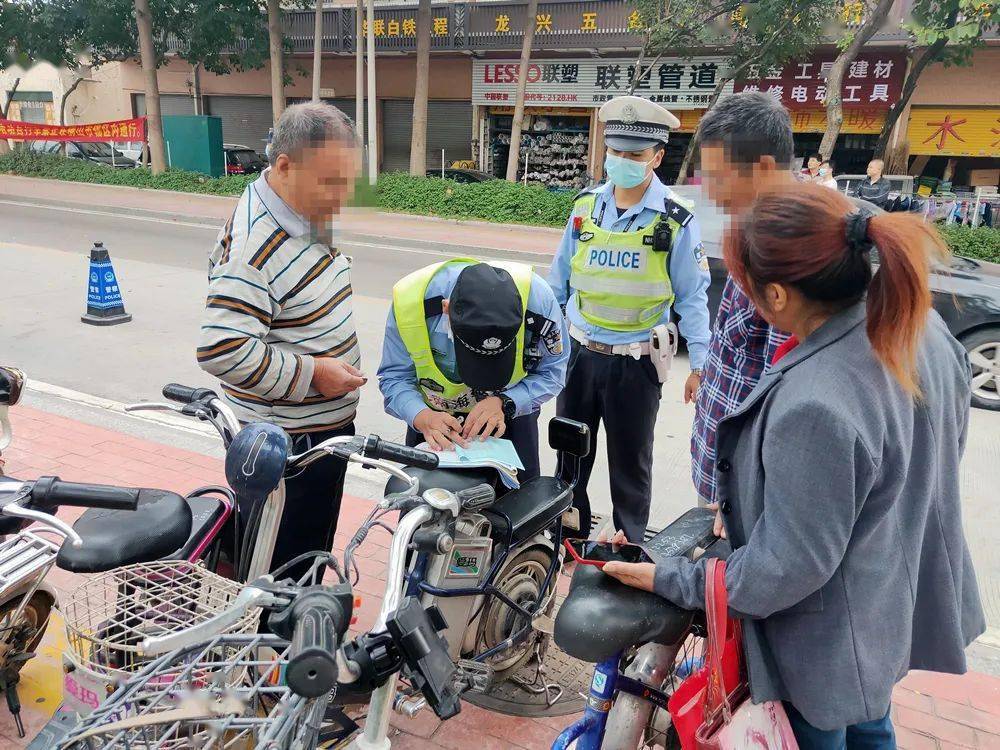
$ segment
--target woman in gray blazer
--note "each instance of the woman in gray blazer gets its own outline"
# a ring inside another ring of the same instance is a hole
[[[801,748],[895,748],[889,712],[893,686],[912,668],[962,674],[966,670],[965,647],[986,628],[976,580],[962,530],[959,467],[966,439],[970,402],[970,367],[964,351],[932,309],[928,280],[930,257],[946,253],[934,229],[908,214],[871,214],[822,186],[803,184],[760,196],[747,216],[726,238],[727,267],[773,327],[794,333],[793,348],[786,347],[743,405],[720,423],[718,433],[719,525],[734,546],[725,574],[731,609],[745,619],[745,651],[753,701],[783,700]],[[608,564],[604,572],[691,609],[704,607],[704,563],[675,558],[657,565]],[[872,272],[872,246],[878,247],[879,270]]]

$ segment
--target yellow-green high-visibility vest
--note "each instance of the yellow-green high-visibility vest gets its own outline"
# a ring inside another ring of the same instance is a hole
[[[453,382],[444,375],[434,360],[427,327],[424,301],[427,288],[438,271],[450,264],[480,262],[472,258],[455,258],[420,269],[408,275],[393,286],[393,309],[400,336],[415,366],[417,385],[427,405],[432,409],[457,413],[467,413],[477,402],[471,389],[463,383]],[[511,262],[496,262],[491,264],[510,273],[517,287],[522,303],[522,313],[526,312],[533,273],[531,265]],[[515,370],[508,385],[514,385],[526,376],[523,361],[525,338],[524,314],[516,340]]]
[[[571,260],[570,287],[576,291],[581,314],[590,323],[615,331],[635,331],[647,329],[657,324],[663,313],[673,302],[674,296],[668,270],[667,253],[655,250],[653,246],[654,235],[657,225],[666,220],[672,231],[672,245],[683,226],[664,212],[644,228],[632,231],[616,232],[603,229],[592,219],[597,196],[590,192],[579,197],[574,205],[574,228],[578,230],[575,252]],[[674,196],[667,205],[677,204],[687,217],[689,209]]]

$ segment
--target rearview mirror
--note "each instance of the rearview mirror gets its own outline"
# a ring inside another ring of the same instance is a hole
[[[580,459],[584,458],[589,454],[591,437],[589,427],[581,422],[561,417],[557,417],[550,420],[548,428],[548,442],[550,447],[559,453],[565,453]]]

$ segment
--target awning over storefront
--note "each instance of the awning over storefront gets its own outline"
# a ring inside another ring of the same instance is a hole
[[[912,107],[908,129],[908,137],[911,155],[921,155],[984,157],[1000,158],[1000,107]]]

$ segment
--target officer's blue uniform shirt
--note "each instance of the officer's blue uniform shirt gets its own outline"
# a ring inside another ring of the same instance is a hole
[[[502,391],[516,404],[515,416],[521,416],[539,409],[542,404],[558,394],[563,389],[570,349],[567,328],[560,307],[549,285],[538,274],[533,274],[528,301],[528,311],[552,322],[551,333],[543,339],[526,329],[525,350],[529,357],[527,377]],[[415,367],[399,333],[393,310],[390,306],[385,330],[382,360],[377,374],[386,412],[404,421],[412,428],[414,418],[427,406],[416,384]],[[449,380],[460,382],[457,371],[454,345],[446,314],[426,319],[434,361]],[[455,263],[444,267],[434,275],[425,293],[425,299],[440,297],[449,298],[460,273],[468,264]]]
[[[711,335],[707,293],[710,282],[710,275],[701,242],[699,224],[693,215],[688,224],[676,235],[669,257],[669,274],[675,297],[673,307],[680,317],[679,330],[687,341],[691,368],[702,369],[706,359]],[[583,331],[589,340],[612,345],[648,341],[648,330],[628,332],[614,331],[590,323],[580,313],[576,291],[570,288],[571,260],[576,251],[576,242],[573,237],[573,221],[570,217],[550,271],[548,280],[560,304],[565,305],[568,322]],[[665,200],[671,196],[670,191],[654,176],[642,200],[619,215],[614,200],[614,186],[609,182],[591,189],[596,196],[592,218],[603,229],[619,232],[641,229],[649,225],[664,209]],[[671,311],[667,309],[658,323],[669,323]]]

